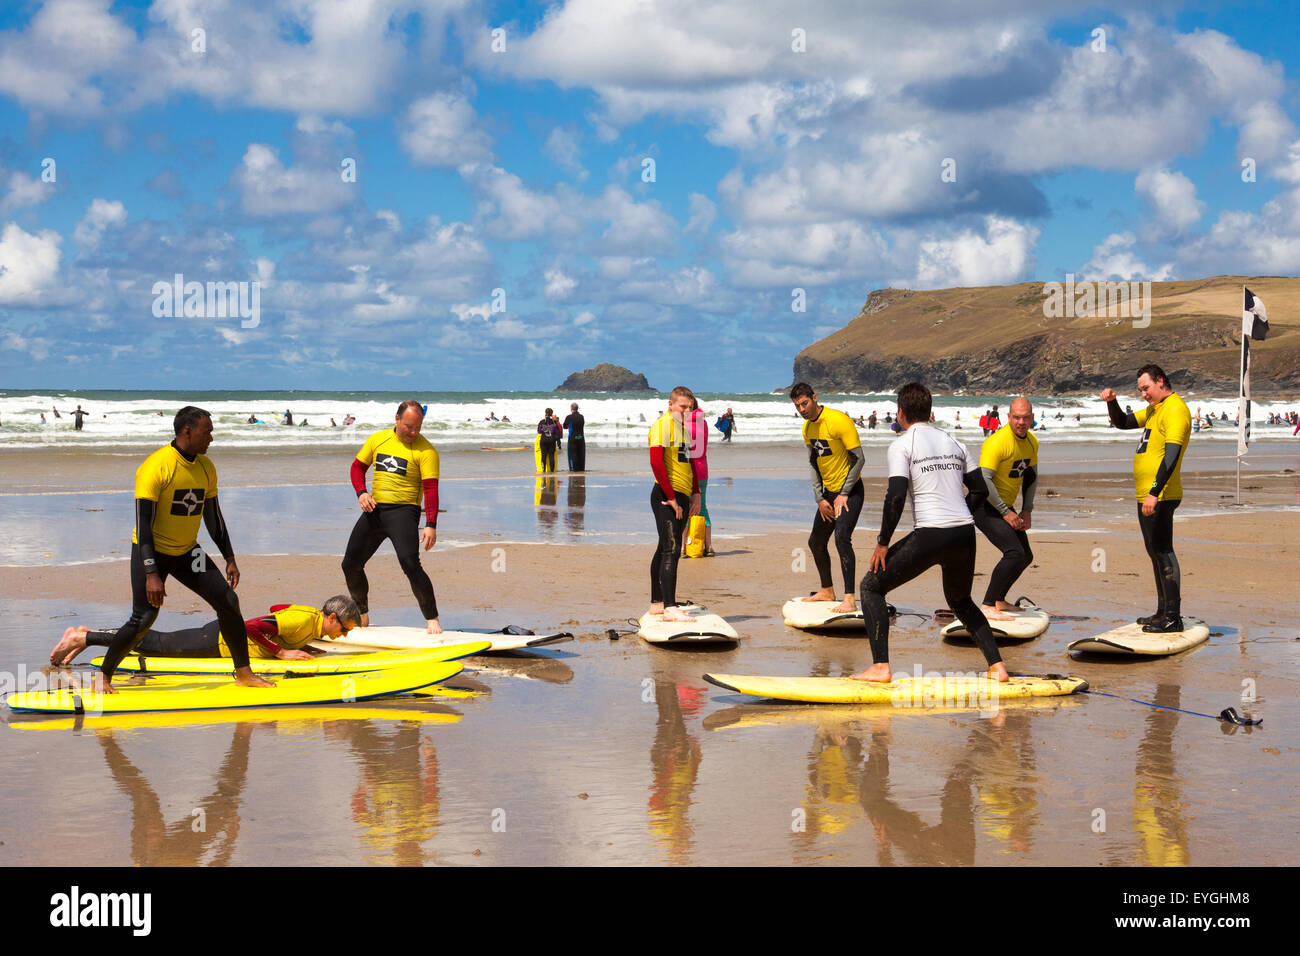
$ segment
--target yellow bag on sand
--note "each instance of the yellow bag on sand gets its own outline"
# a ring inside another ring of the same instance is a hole
[[[702,557],[705,545],[705,518],[701,515],[690,517],[687,533],[684,544],[684,556],[690,558]]]

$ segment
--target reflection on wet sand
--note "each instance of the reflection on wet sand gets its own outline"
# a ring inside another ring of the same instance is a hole
[[[369,722],[329,721],[324,728],[326,736],[345,742],[360,765],[360,777],[350,803],[353,821],[357,824],[367,865],[417,866],[437,861],[425,858],[421,845],[436,833],[441,799],[436,749],[431,739],[421,735],[419,723],[399,722],[383,726]]]
[[[134,765],[114,738],[112,728],[97,730],[95,735],[118,789],[130,799],[132,809],[131,856],[136,866],[225,865],[230,862],[240,830],[240,797],[246,781],[251,737],[256,724],[241,722],[234,727],[230,748],[217,771],[214,790],[191,812],[170,824],[164,820],[161,801],[145,777]]]
[[[648,807],[649,826],[652,844],[665,850],[670,864],[689,864],[694,847],[694,828],[690,820],[693,792],[697,783],[702,754],[698,739],[687,730],[687,719],[697,720],[707,693],[705,689],[660,673],[655,677],[654,688],[657,716],[655,732],[650,754],[652,774]]]
[[[1176,772],[1173,749],[1173,736],[1180,718],[1177,710],[1153,709],[1147,714],[1143,736],[1138,746],[1134,782],[1133,824],[1137,835],[1137,864],[1141,866],[1186,866],[1188,862],[1188,843],[1181,789]],[[1157,685],[1154,701],[1161,708],[1176,708],[1180,706],[1180,688],[1175,685]]]
[[[554,538],[558,519],[558,514],[556,507],[558,500],[558,479],[553,476],[538,476],[535,480],[534,502],[537,509],[537,521],[544,538],[549,540]]]
[[[567,496],[566,501],[567,509],[564,514],[565,525],[570,533],[582,533],[585,527],[586,477],[581,474],[570,474],[567,478]]]

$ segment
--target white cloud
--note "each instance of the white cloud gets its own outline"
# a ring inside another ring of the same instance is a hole
[[[400,135],[403,147],[419,165],[452,167],[467,163],[488,162],[492,159],[491,141],[487,134],[476,127],[477,118],[466,97],[455,92],[442,92],[425,97],[411,104],[405,116],[407,127]]]
[[[915,283],[916,288],[972,287],[1013,283],[1022,280],[1032,271],[1034,246],[1040,233],[1038,228],[995,216],[988,216],[985,221],[985,235],[966,229],[954,237],[926,239],[919,244]]]
[[[706,236],[712,226],[716,216],[716,205],[705,195],[693,192],[689,196],[689,218],[684,230],[685,234],[697,237]]]
[[[544,275],[545,281],[544,294],[547,299],[553,301],[562,301],[577,287],[577,281],[557,267],[545,271]]]
[[[0,170],[0,215],[17,209],[40,204],[48,199],[52,192],[51,186],[37,178],[16,170],[9,172],[6,178],[4,170]]]
[[[599,241],[602,253],[632,255],[671,254],[677,231],[676,221],[663,210],[658,202],[653,200],[638,202],[626,191],[616,186],[608,186],[598,203],[599,215],[609,223]]]
[[[809,287],[854,280],[884,272],[893,260],[887,241],[879,232],[868,230],[857,222],[844,221],[783,226],[761,225],[740,228],[720,238],[723,258],[732,282],[743,287]]]
[[[275,148],[259,143],[250,143],[246,150],[240,164],[231,175],[232,184],[240,194],[242,211],[256,217],[272,217],[290,214],[310,214],[327,212],[338,209],[353,201],[356,194],[349,184],[343,182],[338,169],[326,166],[313,167],[284,167]]]
[[[125,207],[121,201],[95,198],[74,231],[74,239],[83,250],[92,248],[98,244],[105,230],[113,226],[119,226],[126,222],[127,214]]]
[[[1135,190],[1152,208],[1154,215],[1154,228],[1157,235],[1181,233],[1200,219],[1206,204],[1196,199],[1196,187],[1184,174],[1163,168],[1150,168],[1140,172],[1135,181]]]
[[[1130,232],[1111,234],[1094,248],[1090,260],[1076,271],[1079,280],[1098,281],[1135,280],[1168,281],[1175,278],[1172,265],[1167,263],[1157,267],[1150,267],[1139,258],[1135,249],[1136,239]]]
[[[548,195],[528,189],[519,177],[496,166],[468,164],[458,170],[478,198],[476,215],[484,230],[490,237],[502,239],[533,239],[544,235],[575,236],[580,230],[579,211],[584,199],[567,187],[557,187],[555,195]]]
[[[0,304],[39,304],[42,293],[52,289],[58,277],[61,252],[60,247],[61,237],[54,230],[44,230],[37,234],[28,233],[15,223],[9,222],[0,233]]]

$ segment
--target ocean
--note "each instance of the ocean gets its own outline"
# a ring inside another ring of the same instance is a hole
[[[192,403],[212,412],[218,441],[225,448],[257,448],[355,446],[376,429],[392,424],[398,403],[409,397],[428,404],[423,433],[439,449],[500,448],[531,444],[537,423],[549,406],[563,419],[575,400],[585,418],[588,447],[634,447],[644,444],[649,423],[666,408],[667,394],[566,393],[501,391],[445,392],[323,391],[227,391],[65,390],[42,392],[0,390],[0,448],[92,448],[100,450],[142,450],[156,447],[172,438],[171,418],[179,407]],[[712,421],[731,408],[737,421],[736,440],[746,443],[798,443],[802,421],[785,395],[762,393],[699,393],[700,404]],[[1104,404],[1095,398],[1030,396],[1044,435],[1062,431],[1070,441],[1128,443],[1133,436],[1109,427]],[[1005,422],[1011,395],[944,395],[935,397],[936,423],[964,439],[982,437],[977,425],[979,415],[996,403]],[[883,418],[896,410],[891,394],[823,394],[820,401],[858,418],[876,412],[880,420],[876,430],[860,429],[865,444],[886,444],[893,436]],[[1201,431],[1197,440],[1236,441],[1236,396],[1202,398],[1188,392],[1183,396],[1195,412],[1229,416],[1217,428]],[[1269,412],[1289,411],[1297,402],[1255,402],[1254,407],[1255,438],[1290,438],[1290,427],[1264,425]],[[80,405],[89,413],[81,432],[74,431],[71,411]],[[1136,394],[1119,396],[1121,403],[1141,408],[1141,399]],[[294,426],[280,424],[285,411],[292,411]],[[354,424],[343,426],[346,416],[355,416]]]

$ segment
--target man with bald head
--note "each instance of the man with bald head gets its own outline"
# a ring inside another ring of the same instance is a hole
[[[360,626],[369,626],[368,602],[369,584],[364,567],[385,540],[391,541],[427,625],[428,633],[442,633],[433,586],[420,561],[419,546],[427,551],[435,545],[438,510],[439,455],[420,433],[425,414],[421,403],[409,399],[398,406],[394,425],[370,436],[351,465],[351,480],[362,512],[350,536],[341,566],[351,597],[361,614]],[[374,463],[373,493],[366,489],[366,471]],[[418,526],[423,499],[426,523],[422,531]]]
[[[1032,406],[1028,399],[1019,396],[1010,404],[1007,424],[995,430],[983,443],[979,463],[986,483],[992,491],[983,504],[971,509],[976,525],[1003,554],[991,574],[981,610],[989,620],[1010,620],[1006,612],[1018,609],[1006,600],[1010,588],[1032,562],[1033,557],[1026,533],[1031,525],[1031,515],[1036,485],[1038,457],[1038,439],[1030,430],[1033,419]],[[1014,508],[1018,494],[1022,502],[1019,513]]]

